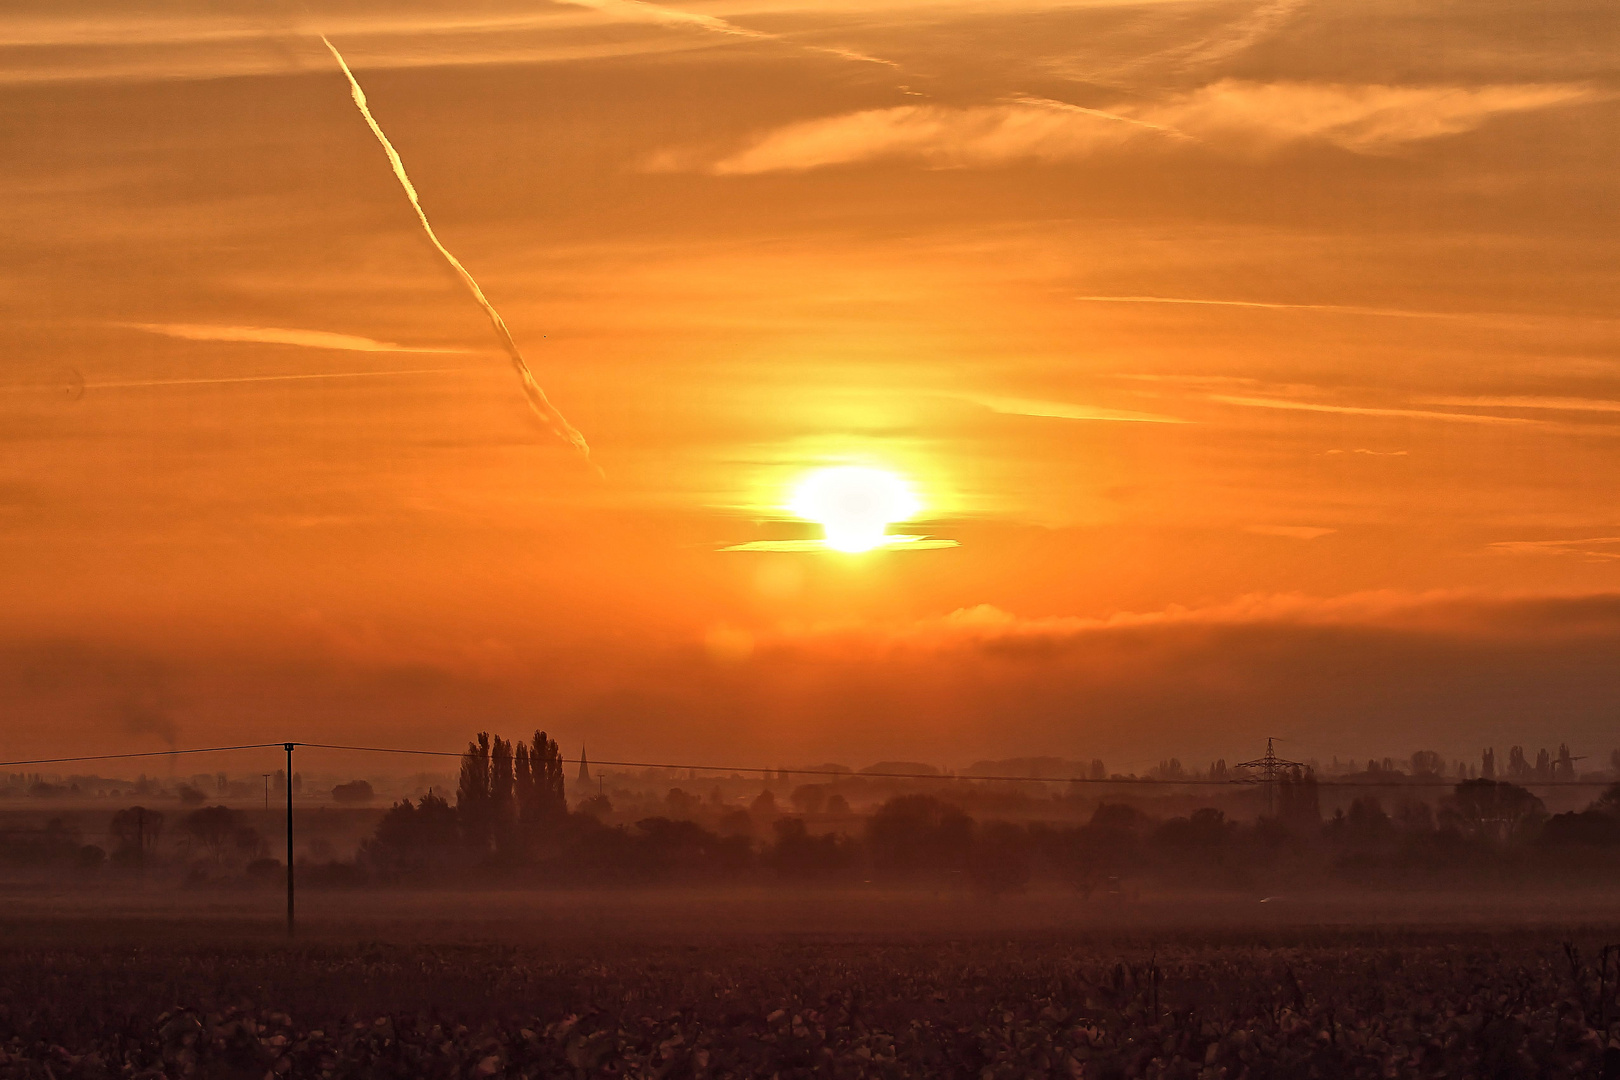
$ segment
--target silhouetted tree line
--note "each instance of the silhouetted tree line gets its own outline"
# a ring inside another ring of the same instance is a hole
[[[1402,796],[1387,804],[1371,793],[1324,817],[1317,781],[1309,770],[1291,770],[1266,789],[1265,812],[1255,821],[1233,821],[1215,807],[1157,819],[1124,802],[1098,804],[1084,824],[1003,821],[931,794],[898,794],[862,816],[849,811],[835,792],[801,789],[781,806],[767,789],[746,808],[673,789],[664,801],[665,814],[614,824],[609,799],[595,794],[568,810],[560,749],[541,731],[524,743],[482,733],[467,746],[453,802],[434,793],[398,803],[383,815],[353,863],[328,863],[302,879],[307,884],[522,882],[570,884],[751,880],[970,887],[985,892],[1017,890],[1036,882],[1068,885],[1085,893],[1117,890],[1123,880],[1195,887],[1262,886],[1333,879],[1403,881],[1620,874],[1620,784],[1613,785],[1583,811],[1551,815],[1532,791],[1508,781],[1479,778],[1458,782],[1436,804]],[[163,814],[139,806],[121,810],[110,821],[104,847],[87,843],[69,817],[0,832],[0,865],[78,869],[146,867],[165,836],[195,879],[275,878],[280,866],[241,810],[205,805],[166,823]],[[812,829],[819,810],[835,810],[836,832]]]
[[[108,821],[104,844],[86,843],[80,827],[71,816],[52,817],[43,827],[14,827],[0,830],[0,866],[49,869],[96,869],[109,862],[116,868],[142,868],[157,861],[159,842],[164,834],[165,814],[137,805],[115,812]],[[238,871],[265,857],[268,844],[241,811],[221,805],[200,807],[185,814],[178,821],[177,853],[194,870],[194,876],[210,876],[210,871]]]
[[[70,817],[60,816],[49,819],[42,827],[16,827],[0,830],[0,864],[18,868],[41,869],[96,868],[106,860],[106,850],[100,846],[85,843],[79,828]]]
[[[555,744],[539,733],[527,754],[528,781],[508,743],[482,735],[468,747],[455,806],[432,795],[393,807],[361,852],[361,866],[391,881],[442,881],[483,868],[515,878],[566,883],[702,881],[769,878],[798,882],[885,882],[933,887],[952,883],[988,892],[1018,890],[1034,882],[1065,883],[1085,893],[1118,889],[1122,879],[1194,886],[1276,885],[1276,879],[1432,875],[1467,877],[1563,868],[1599,873],[1620,863],[1620,783],[1583,811],[1549,816],[1538,796],[1511,782],[1477,779],[1458,782],[1437,806],[1409,799],[1389,809],[1370,794],[1324,820],[1317,783],[1309,771],[1292,770],[1271,787],[1268,812],[1254,822],[1236,822],[1214,807],[1160,821],[1127,804],[1102,803],[1083,826],[977,820],[946,799],[924,794],[897,795],[880,805],[848,832],[814,833],[804,817],[781,813],[767,791],[749,807],[720,812],[710,826],[674,816],[657,816],[618,826],[601,820],[608,800],[594,796],[567,812]],[[674,788],[665,803],[673,813],[694,811],[704,800]],[[800,798],[794,809],[807,809],[814,799]]]
[[[1568,744],[1560,744],[1555,757],[1544,748],[1539,750],[1533,764],[1522,746],[1514,746],[1510,748],[1506,765],[1502,772],[1503,778],[1520,783],[1559,781],[1571,781],[1577,778],[1575,763],[1584,759],[1572,755]],[[1498,775],[1495,748],[1487,748],[1482,753],[1480,778],[1493,779]],[[1611,754],[1611,765],[1620,768],[1620,749]]]

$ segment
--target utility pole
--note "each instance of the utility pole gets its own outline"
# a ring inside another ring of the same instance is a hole
[[[292,756],[296,743],[286,741],[284,748],[286,755],[286,870],[287,898],[286,915],[288,936],[292,937],[295,932],[295,901],[293,839],[293,799],[291,778],[293,774]]]

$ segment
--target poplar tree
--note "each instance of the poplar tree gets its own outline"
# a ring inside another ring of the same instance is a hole
[[[496,735],[493,740],[490,761],[490,813],[492,837],[497,852],[508,859],[515,858],[519,854],[518,806],[515,800],[514,754],[511,742]]]
[[[491,758],[490,735],[481,731],[462,756],[456,803],[457,812],[469,843],[480,852],[490,844],[492,819]]]
[[[535,731],[528,755],[531,780],[529,801],[523,808],[525,822],[539,824],[566,816],[567,809],[562,758],[559,746],[543,731]]]

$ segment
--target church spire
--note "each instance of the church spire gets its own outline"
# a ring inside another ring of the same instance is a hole
[[[584,747],[582,743],[580,763],[580,767],[578,772],[577,781],[582,784],[589,783],[592,779],[589,769],[587,755]]]

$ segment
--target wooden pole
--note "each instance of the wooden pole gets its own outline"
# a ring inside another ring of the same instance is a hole
[[[296,743],[288,742],[283,745],[286,753],[286,866],[287,901],[286,908],[287,933],[290,938],[295,932],[295,903],[293,829],[293,771],[292,756]]]

